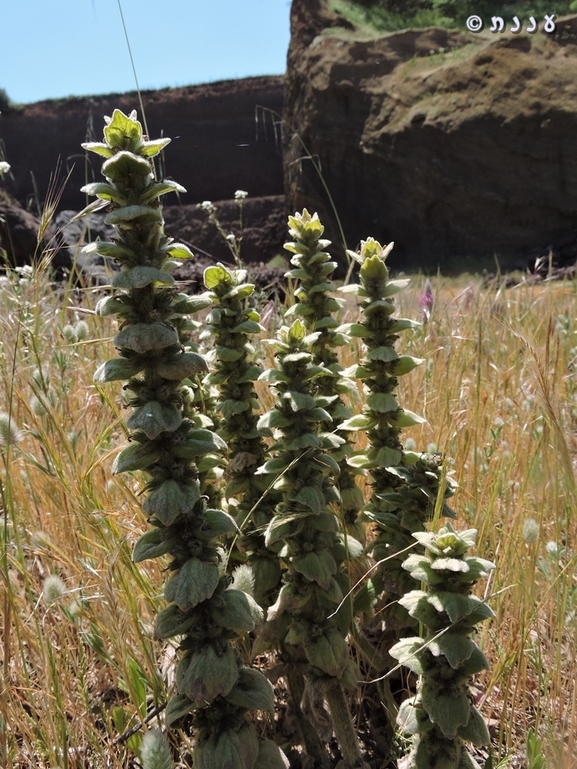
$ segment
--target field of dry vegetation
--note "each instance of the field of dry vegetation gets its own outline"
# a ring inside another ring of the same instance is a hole
[[[130,550],[147,525],[138,504],[139,473],[111,477],[111,462],[126,433],[119,385],[96,386],[91,379],[98,364],[112,356],[113,321],[93,314],[100,291],[53,289],[44,272],[12,274],[0,284],[0,404],[13,418],[0,420],[0,470],[2,513],[0,644],[0,764],[15,768],[132,767],[139,734],[126,738],[127,731],[163,702],[173,679],[175,649],[152,639],[152,620],[161,606],[164,575],[156,561],[133,565]],[[476,683],[477,704],[491,729],[495,766],[537,767],[526,758],[526,735],[531,726],[540,735],[547,766],[567,769],[576,765],[577,703],[577,615],[575,488],[577,327],[574,282],[549,282],[499,290],[483,287],[478,278],[432,279],[435,301],[431,320],[417,330],[405,332],[398,351],[426,359],[424,364],[400,380],[399,404],[425,416],[427,421],[405,433],[418,449],[445,453],[459,488],[450,503],[457,513],[457,528],[478,528],[477,553],[498,565],[488,582],[480,586],[497,617],[481,626],[477,640],[492,666]],[[420,319],[418,300],[424,279],[418,275],[398,297],[399,316]],[[342,349],[344,367],[360,358],[360,339]],[[342,322],[355,320],[356,308],[352,300]],[[361,410],[363,399],[360,385],[352,408]],[[261,399],[270,408],[272,397],[263,390]]]

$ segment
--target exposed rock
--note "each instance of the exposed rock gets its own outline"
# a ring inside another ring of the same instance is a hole
[[[274,121],[282,110],[283,78],[270,76],[224,81],[203,85],[141,92],[147,124],[151,137],[168,136],[173,140],[163,153],[161,175],[177,181],[189,191],[181,197],[182,204],[231,198],[237,189],[246,189],[253,197],[283,194],[282,156]],[[62,164],[60,179],[71,169],[60,203],[60,208],[80,210],[87,202],[79,190],[86,182],[101,179],[101,157],[82,151],[80,144],[88,139],[101,142],[105,115],[110,115],[116,107],[128,113],[134,108],[143,120],[137,93],[44,101],[24,106],[22,110],[2,116],[0,133],[14,177],[15,196],[22,202],[33,193],[32,172],[42,204],[50,186],[54,189],[59,186],[50,180],[56,171],[59,157]]]
[[[37,217],[14,202],[0,201],[0,246],[6,253],[9,264],[13,266],[21,266],[31,263],[36,253],[40,253],[42,248],[38,248],[38,238],[39,222]]]
[[[231,263],[235,260],[224,236],[231,234],[240,239],[240,253],[243,261],[249,263],[264,263],[283,252],[283,245],[287,238],[287,218],[284,196],[270,196],[258,198],[245,198],[242,207],[242,218],[236,200],[215,201],[216,216],[221,226],[223,233],[209,219],[208,214],[197,205],[164,205],[165,232],[171,237],[188,245],[199,259],[204,268],[208,264],[219,261]],[[114,261],[93,253],[82,251],[85,245],[97,239],[108,240],[114,237],[115,229],[105,224],[105,213],[92,214],[74,221],[77,211],[65,210],[55,216],[51,234],[56,247],[52,266],[68,273],[74,266],[85,279],[99,283],[107,283],[111,272],[114,268]],[[202,276],[202,271],[184,264],[177,276],[181,280],[198,281],[198,275]]]
[[[233,234],[237,237],[241,236],[241,257],[243,261],[252,263],[268,261],[278,254],[283,254],[283,246],[287,239],[287,215],[284,195],[245,199],[242,208],[242,220],[237,202],[233,200],[215,201],[216,216],[225,234]],[[197,205],[187,206],[165,206],[163,210],[165,219],[165,230],[171,237],[187,243],[195,253],[208,257],[213,261],[233,262],[233,255],[223,236],[209,219],[208,214]]]
[[[558,20],[556,34],[476,34],[438,29],[407,30],[364,41],[337,30],[318,34],[326,7],[325,0],[293,0],[284,118],[293,131],[285,136],[285,187],[289,209],[316,209],[328,226],[328,237],[339,240],[334,214],[312,161],[300,160],[306,152],[315,158],[338,211],[350,247],[370,235],[384,242],[396,241],[391,260],[393,267],[434,269],[457,257],[471,257],[477,267],[481,258],[497,256],[504,266],[524,265],[526,251],[537,243],[551,243],[574,226],[577,216],[577,146],[574,140],[577,124],[577,16]],[[316,6],[316,19],[307,11]]]

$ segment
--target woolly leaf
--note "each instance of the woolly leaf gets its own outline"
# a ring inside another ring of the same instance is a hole
[[[162,530],[155,527],[140,537],[135,546],[133,551],[132,558],[133,562],[136,563],[161,556],[169,552],[171,547],[171,543]]]
[[[249,410],[251,406],[250,402],[230,399],[229,399],[219,403],[218,409],[222,414],[225,420],[229,420],[233,416]]]
[[[229,588],[222,593],[218,600],[211,603],[210,610],[210,614],[213,621],[220,626],[235,630],[252,631],[255,627],[255,622],[249,601],[250,597],[241,590],[233,588]]]
[[[378,466],[383,467],[393,467],[399,465],[402,460],[402,450],[391,448],[387,446],[383,446],[377,450],[375,459]]]
[[[138,221],[139,224],[150,223],[162,223],[162,214],[160,209],[154,208],[147,206],[133,205],[116,209],[108,214],[105,218],[105,223],[118,226],[131,226],[133,222]]]
[[[339,430],[348,431],[366,430],[374,425],[374,419],[364,414],[357,414],[341,422],[338,427]]]
[[[365,325],[358,323],[348,323],[340,326],[335,330],[335,332],[358,338],[366,338],[372,336],[372,332]]]
[[[207,526],[203,533],[207,538],[218,537],[224,534],[238,533],[239,529],[233,517],[228,513],[224,511],[216,509],[209,509],[205,511],[205,518]]]
[[[240,708],[252,710],[262,710],[274,712],[274,689],[272,685],[259,670],[247,668],[242,668],[239,673],[238,680],[232,689],[226,697],[227,701]]]
[[[228,347],[220,346],[216,346],[216,355],[218,359],[225,362],[229,362],[233,363],[237,361],[244,356],[245,352],[244,349],[233,349]]]
[[[286,447],[288,451],[296,451],[305,448],[315,448],[321,445],[321,439],[316,435],[311,433],[306,433],[292,440]]]
[[[443,612],[447,613],[452,623],[454,623],[466,617],[468,618],[474,612],[483,614],[482,619],[490,618],[494,616],[494,612],[481,600],[474,596],[470,596],[452,592],[439,591],[429,597],[429,603],[439,612]]]
[[[408,427],[425,423],[426,419],[407,409],[399,409],[398,412],[388,418],[391,424],[396,427]]]
[[[392,369],[392,374],[397,377],[408,373],[424,362],[424,359],[408,356],[400,356],[398,360],[395,363]]]
[[[291,424],[290,419],[288,419],[276,409],[274,409],[261,416],[257,423],[257,429],[261,430],[268,427],[286,427]]]
[[[410,283],[410,279],[397,279],[395,280],[389,280],[385,289],[384,294],[385,297],[391,296],[397,293],[401,290],[407,287]]]
[[[148,324],[146,323],[136,323],[125,326],[114,338],[114,345],[118,348],[127,348],[141,354],[149,351],[163,348],[178,344],[178,335],[175,328],[158,322]]]
[[[216,288],[220,283],[225,282],[230,283],[232,278],[231,274],[223,265],[220,264],[208,267],[204,272],[204,283],[209,290]]]
[[[183,657],[177,669],[176,678],[177,690],[188,697],[200,708],[211,702],[219,695],[226,696],[230,691],[238,679],[238,668],[234,649],[228,644],[220,655],[212,645],[206,645],[197,652]]]
[[[314,513],[319,514],[326,508],[326,502],[322,490],[316,487],[306,486],[299,490],[297,494],[291,497],[294,501],[298,502],[310,508]]]
[[[171,142],[171,138],[164,138],[160,139],[143,141],[138,150],[141,155],[145,157],[151,157],[156,155],[160,152]]]
[[[157,462],[161,453],[149,444],[132,443],[123,449],[116,457],[112,466],[112,473],[116,475],[117,473],[144,469]]]
[[[294,556],[292,563],[293,569],[302,574],[310,581],[319,584],[323,589],[327,590],[330,586],[332,576],[336,573],[337,569],[336,563],[332,555],[329,550],[325,549],[316,552],[310,552],[303,556]]]
[[[253,320],[245,320],[236,326],[231,330],[231,333],[256,334],[265,331],[264,327],[257,322]]]
[[[96,303],[95,313],[100,316],[105,316],[115,314],[125,313],[131,308],[124,302],[115,297],[110,296],[101,299]]]
[[[127,426],[132,430],[142,430],[150,440],[155,440],[162,432],[172,432],[178,428],[182,422],[183,417],[179,408],[172,404],[164,404],[157,401],[150,401],[142,406],[135,409],[127,421]]]
[[[168,727],[173,727],[178,721],[186,716],[196,708],[193,703],[186,695],[177,693],[171,697],[167,705],[164,715],[165,722]]]
[[[469,742],[476,746],[484,746],[490,744],[490,736],[487,727],[483,718],[479,711],[473,706],[470,707],[470,716],[468,724],[458,729],[458,737]]]
[[[173,381],[179,381],[207,371],[208,367],[204,358],[196,353],[192,352],[182,352],[166,360],[160,361],[155,363],[156,372],[164,378]]]
[[[390,362],[397,359],[398,355],[395,350],[391,347],[380,346],[369,351],[368,356],[370,360],[378,360],[382,362]]]
[[[444,655],[452,668],[456,669],[466,661],[472,654],[476,646],[472,640],[457,629],[454,633],[449,630],[441,635],[435,640],[430,642],[428,648],[434,656]]]
[[[193,608],[199,603],[211,597],[218,584],[219,578],[218,568],[215,564],[195,558],[189,558],[165,586],[165,598],[168,603],[176,603],[182,611],[188,611]]]
[[[388,328],[389,333],[394,334],[408,329],[412,329],[419,328],[422,324],[418,322],[410,319],[396,318]]]
[[[419,723],[417,715],[418,711],[417,707],[415,707],[415,697],[411,697],[402,702],[399,708],[396,721],[397,725],[402,732],[408,734],[418,734],[419,730]]]
[[[174,284],[174,278],[168,273],[152,267],[141,266],[137,266],[130,269],[123,271],[116,275],[112,282],[113,288],[124,289],[141,288],[154,282],[170,285]]]
[[[281,749],[274,741],[270,740],[259,741],[259,755],[253,769],[290,769],[290,763]]]
[[[389,652],[390,656],[397,660],[403,665],[408,668],[417,675],[423,675],[424,671],[419,656],[423,648],[424,640],[419,637],[412,637],[403,639],[392,646]]]
[[[144,368],[144,364],[140,362],[136,362],[121,358],[115,358],[107,361],[99,366],[94,374],[93,379],[96,382],[102,383],[119,380],[123,380],[135,376],[138,372]]]
[[[215,730],[205,742],[200,740],[196,743],[194,753],[194,769],[253,769],[259,753],[259,742],[254,724],[247,722],[239,729],[226,729],[222,731]]]
[[[343,674],[347,666],[348,660],[348,647],[344,639],[337,629],[328,627],[322,635],[314,636],[307,636],[303,642],[303,646],[306,656],[310,663],[321,670],[329,676],[339,677]]]
[[[113,151],[107,144],[99,142],[86,142],[81,144],[82,148],[95,153],[106,158],[112,157]]]
[[[368,408],[379,413],[387,413],[399,411],[399,405],[394,395],[390,393],[375,392],[368,396],[366,403]]]
[[[104,183],[92,183],[83,186],[80,191],[86,194],[96,196],[106,201],[111,201],[119,205],[125,205],[126,201],[125,197],[112,185]]]
[[[134,111],[128,116],[124,114],[121,110],[115,109],[111,118],[106,118],[106,125],[104,129],[104,137],[108,144],[116,149],[133,148],[139,147],[142,139],[142,127],[140,123],[136,118],[136,112]]]
[[[464,692],[460,692],[456,696],[444,694],[425,684],[421,690],[421,702],[430,719],[441,731],[446,738],[453,739],[457,736],[459,729],[468,723],[470,715],[470,705],[468,695]]]
[[[140,199],[143,204],[149,203],[150,201],[170,192],[186,193],[186,189],[176,182],[169,180],[162,180],[164,181],[154,183],[148,186],[146,190],[142,194]]]
[[[282,396],[289,401],[291,408],[295,413],[301,410],[313,409],[316,406],[314,397],[297,391],[289,391]]]
[[[142,504],[142,508],[147,515],[156,518],[165,526],[169,526],[180,516],[191,510],[200,497],[200,492],[197,484],[185,484],[172,479],[166,479],[159,488],[155,489]]]
[[[176,604],[172,604],[159,611],[157,615],[155,624],[154,635],[156,640],[168,639],[177,635],[185,634],[194,624],[198,622],[198,618],[194,613],[188,612],[183,612]]]
[[[184,260],[189,259],[194,257],[193,253],[184,243],[174,242],[165,247],[165,251],[174,259],[180,260]]]

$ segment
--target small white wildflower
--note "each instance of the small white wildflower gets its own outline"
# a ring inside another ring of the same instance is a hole
[[[405,449],[408,451],[414,451],[416,448],[416,442],[414,439],[409,437],[405,441]]]
[[[10,415],[4,412],[0,412],[0,446],[7,446],[18,443],[22,440],[22,434]]]
[[[229,243],[234,244],[236,241],[235,235],[232,233],[231,233],[226,236],[226,239]]]
[[[212,201],[206,200],[199,204],[200,208],[205,211],[209,213],[212,213],[216,211],[216,206],[211,202]]]
[[[236,589],[240,590],[254,597],[254,593],[255,577],[252,568],[246,564],[242,564],[235,569],[232,574],[233,581],[231,586]]]
[[[523,526],[523,531],[522,535],[524,540],[529,544],[533,544],[537,541],[539,534],[539,526],[536,520],[532,518],[529,518],[524,521]]]
[[[436,453],[437,451],[437,447],[436,443],[432,442],[428,444],[426,449],[427,453],[432,454]]]
[[[43,416],[47,413],[47,409],[37,396],[33,394],[30,399],[30,406],[33,413],[37,416]]]
[[[553,557],[558,557],[559,555],[559,547],[557,542],[553,541],[548,541],[545,547],[548,554]]]
[[[11,168],[10,164],[5,161],[0,161],[0,176],[1,176],[9,172]]]
[[[89,332],[88,324],[83,320],[79,320],[74,327],[74,330],[76,334],[77,339],[80,341],[86,340],[88,338]]]
[[[65,583],[58,575],[52,574],[45,579],[43,585],[43,598],[45,602],[49,606],[59,601],[65,594],[67,592]]]
[[[153,729],[144,734],[141,745],[141,758],[143,769],[173,769],[174,765],[173,763],[169,744],[164,734],[158,729]]]
[[[505,423],[503,419],[500,417],[496,417],[494,421],[494,427],[497,428],[501,428],[503,427]]]
[[[234,199],[237,201],[242,201],[247,198],[248,194],[248,192],[244,190],[236,190],[234,194]]]
[[[62,334],[65,340],[69,344],[73,344],[77,342],[77,338],[75,330],[73,326],[68,324],[62,328]]]

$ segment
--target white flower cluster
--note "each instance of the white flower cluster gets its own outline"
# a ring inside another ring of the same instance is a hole
[[[247,198],[248,194],[248,192],[244,190],[237,190],[234,195],[235,202],[236,201],[242,201]]]
[[[10,164],[5,161],[0,161],[0,176],[4,176],[3,175],[8,173],[9,172],[11,167]]]
[[[209,213],[214,213],[216,210],[216,206],[210,201],[206,200],[201,203],[197,205],[203,210]]]

